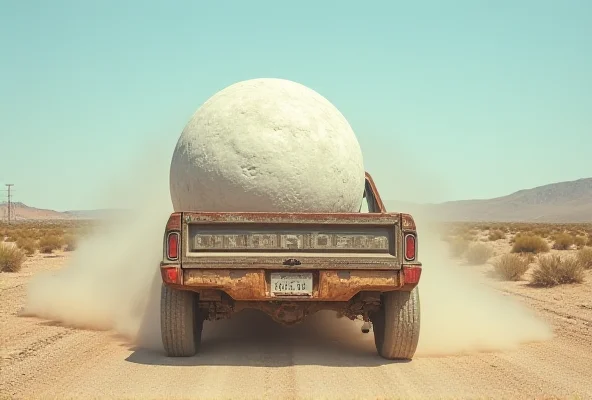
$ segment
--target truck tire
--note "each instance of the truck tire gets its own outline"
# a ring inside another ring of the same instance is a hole
[[[381,309],[372,315],[371,318],[373,325],[375,344],[379,355],[384,358],[394,360],[411,360],[416,350],[419,338],[420,324],[420,311],[419,290],[416,286],[412,291],[397,291],[387,292],[382,295],[382,302]]]
[[[163,284],[161,290],[161,333],[163,345],[167,356],[172,357],[187,357],[195,355],[198,351],[200,345],[204,319],[197,305],[197,294],[190,291],[179,290],[168,287]]]

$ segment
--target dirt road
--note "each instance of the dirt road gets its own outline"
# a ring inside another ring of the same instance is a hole
[[[552,324],[556,336],[547,342],[526,344],[512,351],[433,357],[419,354],[412,362],[395,363],[378,358],[373,347],[372,334],[364,335],[348,321],[335,319],[334,314],[318,314],[300,326],[290,329],[279,327],[263,315],[256,313],[239,314],[234,320],[208,324],[205,329],[202,354],[194,358],[170,359],[156,352],[134,347],[113,333],[68,328],[52,322],[18,315],[25,301],[25,287],[31,276],[40,270],[59,269],[68,255],[53,258],[38,256],[28,262],[19,274],[0,274],[0,357],[0,397],[17,398],[230,398],[269,398],[280,399],[303,398],[580,398],[592,398],[592,275],[589,270],[585,285],[540,290],[530,289],[520,283],[490,283],[499,290],[515,296]]]

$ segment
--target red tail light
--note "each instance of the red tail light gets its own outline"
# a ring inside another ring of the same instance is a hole
[[[177,260],[179,255],[178,253],[179,251],[179,234],[177,233],[171,233],[168,235],[167,244],[167,258],[171,260]]]
[[[422,270],[421,268],[417,267],[404,267],[403,270],[404,283],[407,284],[416,284],[419,282]]]
[[[162,268],[161,271],[162,278],[164,282],[174,284],[180,284],[179,279],[180,276],[178,266],[173,266],[175,267]]]
[[[415,259],[416,253],[416,239],[414,235],[412,234],[407,234],[405,237],[405,251],[404,253],[406,262],[407,261],[412,261]]]

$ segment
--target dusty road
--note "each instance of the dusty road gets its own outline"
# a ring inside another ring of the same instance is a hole
[[[202,355],[182,360],[167,358],[157,352],[134,347],[113,333],[68,328],[52,322],[18,315],[25,301],[25,287],[31,276],[40,270],[59,269],[68,256],[63,254],[55,258],[36,257],[28,261],[21,273],[0,275],[0,357],[0,397],[15,398],[267,398],[280,399],[303,398],[560,398],[592,398],[592,274],[588,271],[586,285],[541,290],[530,289],[519,283],[490,283],[494,287],[519,299],[552,324],[556,337],[548,341],[521,345],[518,350],[439,357],[418,355],[411,363],[392,363],[376,356],[371,334],[364,335],[348,321],[334,319],[332,314],[320,314],[294,329],[283,329],[258,313],[239,314],[234,320],[210,324],[205,328]]]

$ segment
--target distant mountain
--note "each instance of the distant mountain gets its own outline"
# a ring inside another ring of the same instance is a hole
[[[21,202],[12,202],[14,218],[18,221],[52,220],[69,220],[92,219],[107,219],[120,217],[126,214],[126,210],[112,209],[86,210],[78,210],[61,212],[53,210],[36,208],[28,206]],[[3,201],[0,205],[0,219],[5,219],[7,215],[7,203]]]
[[[437,204],[403,204],[396,202],[385,202],[388,210],[394,210],[406,206],[411,212],[422,213],[439,220],[452,221],[459,221],[544,222],[567,223],[592,222],[592,177],[578,180],[550,184],[530,189],[521,190],[506,196],[484,200],[471,200],[453,201]]]
[[[30,207],[20,202],[12,203],[14,218],[17,220],[49,220],[72,219],[66,214],[53,210]],[[4,219],[7,215],[7,203],[5,202],[0,203],[0,218]]]

